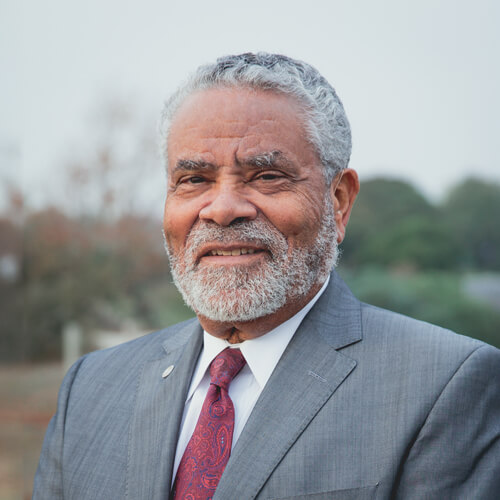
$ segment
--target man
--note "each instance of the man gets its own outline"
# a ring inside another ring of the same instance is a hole
[[[198,318],[111,349],[87,355],[73,366],[62,385],[57,413],[49,426],[35,482],[34,498],[103,499],[117,498],[138,499],[199,498],[230,499],[306,498],[311,499],[492,499],[500,498],[500,351],[488,345],[357,301],[335,272],[331,274],[359,186],[356,173],[347,167],[351,148],[349,125],[340,100],[326,80],[311,66],[280,55],[245,54],[223,58],[199,70],[167,103],[163,124],[168,170],[168,186],[164,222],[166,246],[176,284]]]

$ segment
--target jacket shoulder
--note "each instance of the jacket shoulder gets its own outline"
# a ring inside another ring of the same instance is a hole
[[[131,368],[139,366],[142,362],[162,357],[165,353],[165,349],[176,348],[186,344],[193,333],[197,330],[198,322],[196,317],[188,320],[148,334],[122,344],[86,354],[75,363],[75,367],[78,367],[79,375],[87,371],[102,370],[105,372],[114,368],[122,368],[127,366]]]
[[[426,345],[437,346],[444,346],[448,349],[471,352],[487,344],[479,340],[456,333],[448,329],[423,321],[419,320],[365,303],[361,303],[363,338],[368,341],[383,338],[396,343],[402,343],[414,347]]]
[[[500,350],[483,342],[428,323],[366,304],[361,304],[363,341],[353,346],[349,352],[354,358],[368,360],[380,368],[384,366],[397,380],[410,382],[416,378],[429,388],[434,387],[436,397],[448,382],[462,367],[466,367],[478,360],[491,360],[484,364],[485,369],[490,361],[500,369]]]

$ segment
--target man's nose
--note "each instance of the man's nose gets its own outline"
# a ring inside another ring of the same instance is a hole
[[[208,220],[212,221],[222,226],[228,226],[234,222],[242,220],[254,220],[257,216],[257,208],[244,196],[235,189],[230,187],[225,187],[219,189],[213,196],[209,203],[202,208],[199,213],[199,218],[206,221]]]

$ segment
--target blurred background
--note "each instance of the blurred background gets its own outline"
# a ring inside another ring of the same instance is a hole
[[[500,347],[500,68],[500,4],[494,0],[422,0],[418,2],[395,0],[315,0],[307,3],[291,0],[237,2],[225,0],[187,2],[151,0],[134,1],[0,0],[0,404],[0,500],[29,498],[44,431],[55,408],[58,387],[69,364],[85,351],[102,348],[191,317],[171,282],[161,234],[164,191],[163,167],[157,149],[156,125],[163,101],[196,66],[224,54],[263,50],[284,53],[315,65],[337,89],[352,124],[354,144],[351,166],[359,172],[362,186],[344,241],[340,272],[360,299],[452,329]]]

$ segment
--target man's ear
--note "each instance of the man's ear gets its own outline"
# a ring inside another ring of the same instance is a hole
[[[330,186],[331,195],[333,200],[337,230],[337,242],[341,243],[345,236],[346,228],[355,199],[359,191],[359,183],[358,176],[355,170],[348,168],[339,173],[333,180]]]

